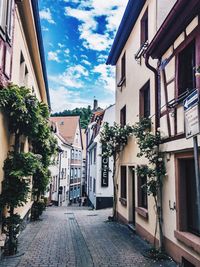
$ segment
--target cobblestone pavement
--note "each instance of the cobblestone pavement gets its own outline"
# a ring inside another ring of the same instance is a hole
[[[111,213],[110,209],[97,211],[86,208],[72,207],[49,207],[40,221],[28,224],[26,228],[19,237],[19,253],[14,257],[3,258],[0,262],[0,266],[5,267],[59,267],[130,267],[162,267],[173,267],[177,265],[171,261],[164,261],[156,262],[145,258],[142,254],[148,247],[147,243],[142,240],[124,225],[112,222],[107,222],[107,218]]]

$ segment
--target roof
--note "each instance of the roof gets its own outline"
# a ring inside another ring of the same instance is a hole
[[[194,17],[200,13],[200,1],[198,0],[177,0],[177,1],[171,11],[168,15],[158,31],[151,42],[146,52],[146,54],[150,55],[153,58],[160,58],[164,53],[173,43],[176,39],[183,31],[191,21]]]
[[[72,144],[73,144],[77,127],[79,126],[79,122],[80,120],[79,116],[65,116],[61,117],[50,117],[50,121],[57,123],[57,127],[59,131],[59,134],[65,139],[67,143]]]
[[[47,95],[47,99],[49,107],[51,106],[50,102],[50,98],[49,91],[47,75],[45,59],[44,48],[43,44],[43,40],[42,36],[41,27],[39,13],[38,0],[31,0],[32,7],[33,11],[33,13],[35,24],[37,36],[39,49],[41,60],[42,67],[44,80],[45,84],[46,93]]]
[[[133,28],[142,9],[146,1],[147,0],[129,0],[126,9],[119,27],[116,35],[110,52],[107,60],[106,64],[115,65],[116,65],[118,59],[128,39]]]

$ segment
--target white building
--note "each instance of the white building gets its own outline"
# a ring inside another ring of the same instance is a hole
[[[71,151],[71,145],[69,145],[59,133],[57,128],[56,126],[55,135],[56,140],[57,138],[58,146],[58,152],[57,156],[54,160],[54,164],[50,166],[51,178],[51,180],[49,188],[49,202],[53,203],[59,206],[66,205],[68,204],[69,196],[70,171]]]
[[[87,190],[88,196],[91,203],[95,209],[99,209],[103,208],[112,207],[113,203],[113,182],[112,178],[113,160],[110,158],[102,158],[101,153],[102,155],[102,146],[100,142],[100,134],[102,127],[105,122],[109,122],[109,125],[113,125],[115,118],[115,105],[113,105],[102,111],[98,111],[94,112],[89,125],[88,126],[86,134],[87,134],[87,186],[88,184]]]

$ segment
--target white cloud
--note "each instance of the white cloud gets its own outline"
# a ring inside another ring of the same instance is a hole
[[[48,52],[48,59],[49,61],[53,61],[60,62],[59,58],[58,57],[58,52],[55,52],[52,51]]]
[[[73,109],[77,107],[87,107],[88,105],[88,99],[83,99],[81,98],[79,93],[77,92],[71,91],[62,86],[60,88],[54,89],[50,88],[50,94],[52,110],[52,113],[62,111],[66,109]]]
[[[95,66],[93,70],[94,73],[98,73],[99,74],[99,78],[98,82],[102,83],[105,89],[113,93],[115,90],[115,77],[114,79],[115,74],[114,67],[103,64],[98,64],[100,65]]]
[[[83,41],[83,45],[88,49],[100,51],[105,51],[111,47],[113,41],[112,39],[113,35],[118,27],[121,18],[128,0],[111,0],[107,1],[91,0],[86,1],[72,1],[79,4],[77,8],[65,7],[65,15],[73,17],[79,20],[80,24],[79,28],[80,37]],[[106,23],[105,26],[105,30],[102,34],[97,31],[98,27],[98,23],[97,18],[99,18],[104,15]]]
[[[90,66],[92,64],[90,62],[84,59],[81,61],[81,62],[86,65]]]
[[[50,80],[56,84],[62,86],[64,86],[74,88],[81,88],[83,87],[83,83],[81,80],[82,78],[87,77],[88,77],[89,73],[87,69],[84,66],[80,65],[76,65],[68,68],[62,73],[57,75],[49,75],[49,80]]]
[[[47,9],[44,9],[39,12],[40,16],[40,18],[46,20],[51,24],[55,24],[55,21],[53,20],[51,12],[49,8],[45,8]]]
[[[65,47],[65,45],[60,43],[58,43],[58,46],[61,48]]]

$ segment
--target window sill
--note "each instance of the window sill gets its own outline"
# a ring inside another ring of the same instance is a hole
[[[177,239],[178,240],[187,246],[191,248],[198,253],[200,253],[200,237],[197,236],[193,234],[188,232],[178,231],[174,231],[174,235]]]
[[[148,210],[142,207],[136,207],[136,212],[145,219],[148,220]]]
[[[119,198],[119,200],[123,206],[127,206],[127,199],[123,198]]]

